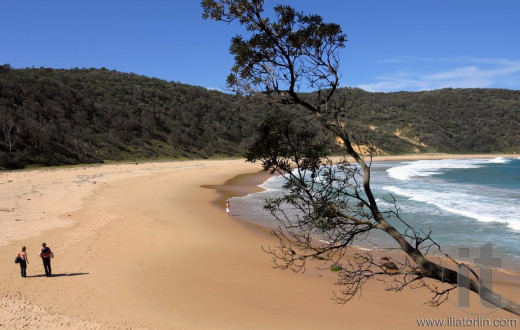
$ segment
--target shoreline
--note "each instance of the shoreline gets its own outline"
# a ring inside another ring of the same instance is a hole
[[[235,197],[242,197],[249,194],[263,191],[264,189],[258,186],[270,178],[279,175],[277,174],[271,175],[262,171],[256,173],[242,174],[228,180],[223,185],[208,187],[217,191],[221,197],[212,202],[218,206],[223,205],[228,198]],[[519,158],[520,155],[505,154],[486,154],[464,155],[458,154],[454,155],[446,154],[429,154],[424,157],[416,155],[388,156],[374,157],[373,162],[392,161],[414,161],[432,159],[432,160],[453,159],[493,159],[498,157],[509,158]],[[234,217],[240,222],[250,227],[255,230],[259,230],[264,233],[270,234],[273,228],[264,226],[253,220],[239,216]],[[510,275],[515,276],[520,275],[519,269],[502,268],[498,268],[494,271],[504,274],[505,278],[501,278],[501,281],[518,284],[520,284],[518,280],[509,278]],[[354,245],[351,248],[354,253],[371,249]],[[453,263],[447,258],[443,256],[439,258],[449,264]],[[403,254],[399,250],[397,254]],[[435,258],[440,256],[429,256]],[[469,265],[475,267],[474,263]]]
[[[12,173],[0,173],[2,207],[15,211],[2,212],[2,227],[11,232],[11,236],[0,236],[0,262],[9,266],[0,268],[0,327],[12,328],[97,329],[291,329],[345,328],[345,324],[357,329],[390,328],[416,329],[418,318],[440,318],[482,315],[494,319],[514,319],[514,315],[501,311],[490,312],[479,306],[478,297],[470,295],[471,315],[448,302],[438,308],[423,306],[427,296],[423,290],[406,290],[398,295],[385,291],[381,283],[374,281],[365,284],[363,295],[344,306],[335,305],[331,300],[337,275],[315,260],[303,275],[274,269],[269,257],[261,248],[276,243],[270,235],[242,223],[235,217],[225,215],[223,200],[231,194],[244,193],[260,189],[252,184],[250,173],[259,174],[260,164],[248,164],[241,160],[177,162],[108,165],[70,169],[54,169]],[[54,277],[42,277],[43,268],[37,254],[41,242],[46,242],[56,255],[52,262]],[[27,245],[30,262],[25,279],[20,278],[18,266],[11,261],[21,245]],[[515,301],[520,301],[520,294],[509,284],[497,283],[497,290],[502,293],[512,292]],[[222,195],[212,188],[226,185]],[[379,317],[367,320],[367,310]]]
[[[509,154],[505,153],[501,154],[456,154],[434,153],[427,153],[423,154],[408,154],[389,156],[375,156],[374,158],[375,160],[388,161],[394,160],[398,161],[405,160],[416,160],[439,159],[493,159],[498,157],[509,158],[520,158],[520,154]]]

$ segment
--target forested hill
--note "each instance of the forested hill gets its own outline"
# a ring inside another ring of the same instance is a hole
[[[357,89],[349,89],[347,93],[349,100],[347,118],[353,118],[350,123],[372,132],[377,137],[372,139],[378,147],[389,153],[422,152],[465,153],[520,153],[520,91],[501,89],[446,89],[418,92],[370,93]]]
[[[238,97],[189,85],[101,69],[13,69],[7,64],[0,68],[0,168],[20,168],[28,166],[91,163],[109,160],[129,160],[167,158],[200,158],[228,156],[242,156],[264,114],[237,106]],[[438,152],[457,153],[520,152],[520,91],[488,89],[448,89],[425,92],[371,93],[356,89],[342,89],[349,99],[346,117],[356,128],[355,135],[370,134],[372,140],[385,153]]]
[[[236,97],[231,95],[198,87],[102,69],[75,69],[69,70],[43,69],[11,69],[9,65],[0,66],[0,151],[0,167],[17,168],[33,165],[51,165],[101,162],[107,160],[131,160],[151,158],[205,158],[213,156],[242,156],[247,140],[251,138],[257,118],[252,118],[236,107]]]

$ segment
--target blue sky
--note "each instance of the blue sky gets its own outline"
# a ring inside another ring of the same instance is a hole
[[[520,89],[520,1],[513,0],[286,0],[266,0],[266,8],[279,3],[288,4],[303,12],[319,14],[327,21],[340,24],[348,38],[347,46],[341,53],[342,86],[382,92],[429,90],[448,87],[457,88],[474,87]],[[243,30],[238,25],[201,20],[200,0],[149,0],[145,1],[93,0],[0,0],[0,64],[10,63],[14,68],[37,67],[66,68],[104,68],[216,89],[225,90],[225,78],[234,62],[228,51],[230,38]]]

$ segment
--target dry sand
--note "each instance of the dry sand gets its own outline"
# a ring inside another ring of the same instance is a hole
[[[317,264],[303,274],[273,269],[269,257],[260,247],[275,243],[264,231],[246,224],[235,217],[226,215],[223,202],[226,197],[244,194],[258,189],[255,185],[266,177],[257,175],[235,176],[260,172],[260,165],[246,163],[242,160],[220,160],[107,165],[7,172],[0,172],[0,271],[0,328],[13,329],[322,329],[417,329],[417,318],[462,319],[520,319],[506,312],[482,309],[474,294],[468,310],[458,309],[452,301],[436,309],[422,304],[429,298],[425,290],[406,290],[401,293],[385,292],[383,283],[368,282],[361,297],[343,306],[336,305],[332,300],[335,274]],[[37,256],[42,242],[46,242],[57,256],[52,261],[53,277],[45,278],[41,261]],[[495,285],[499,291],[519,302],[516,277],[503,275]],[[13,260],[22,245],[27,246],[29,259],[27,278],[21,278]],[[437,159],[447,155],[431,155]]]

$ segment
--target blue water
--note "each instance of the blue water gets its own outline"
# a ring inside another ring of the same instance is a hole
[[[493,256],[501,259],[502,267],[514,270],[520,270],[520,158],[497,158],[493,159],[463,159],[423,160],[407,162],[378,162],[372,164],[372,187],[381,209],[391,206],[383,200],[394,195],[401,210],[401,217],[416,229],[432,230],[432,238],[449,254],[456,258],[460,248],[469,248],[471,257],[478,257],[480,247],[488,243],[493,243]],[[279,177],[270,179],[261,185],[265,191],[238,198],[233,198],[234,214],[265,227],[277,227],[276,221],[263,208],[264,200],[278,195],[282,193],[281,188],[284,178]],[[360,247],[389,246],[393,243],[383,235],[373,235],[367,240],[355,243]],[[394,225],[399,226],[396,221]]]

